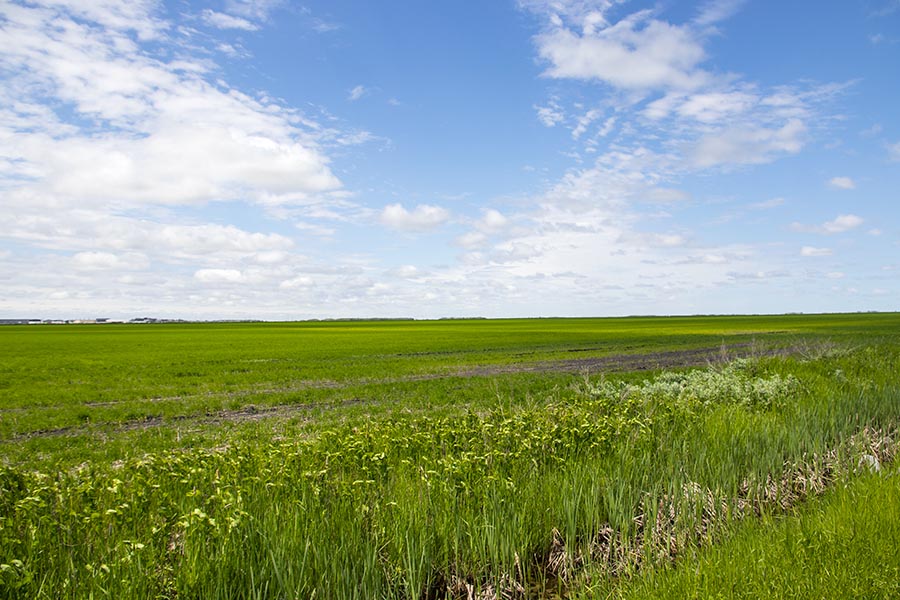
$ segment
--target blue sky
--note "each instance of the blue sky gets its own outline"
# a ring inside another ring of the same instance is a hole
[[[54,318],[108,317],[257,318],[515,316],[810,312],[900,309],[900,2],[893,0],[787,3],[722,0],[700,3],[570,0],[500,0],[489,2],[366,2],[49,0],[0,4],[0,316]]]

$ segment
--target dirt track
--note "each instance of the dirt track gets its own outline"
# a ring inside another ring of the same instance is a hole
[[[398,383],[456,378],[489,377],[498,375],[522,373],[560,373],[589,374],[642,371],[700,366],[720,363],[742,357],[781,356],[797,353],[795,348],[761,349],[750,344],[735,344],[724,346],[648,353],[622,354],[575,359],[479,366],[379,380],[353,380],[345,382],[325,381],[309,381],[287,386],[250,389],[231,392],[204,394],[231,398],[246,397],[324,388],[341,389],[360,385]],[[353,399],[340,401],[280,405],[264,407],[249,405],[240,409],[165,418],[153,417],[110,423],[112,431],[130,431],[177,423],[209,424],[250,421],[317,410],[330,410],[361,403],[365,400]],[[57,429],[36,431],[19,434],[6,441],[14,442],[27,439],[79,434],[89,431],[89,426],[73,426]],[[146,399],[147,403],[187,399],[181,396]],[[85,406],[113,405],[117,402],[85,403]]]

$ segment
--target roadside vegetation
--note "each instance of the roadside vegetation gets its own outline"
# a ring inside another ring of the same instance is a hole
[[[129,392],[126,376],[135,369],[116,353],[79,354],[86,388],[147,403],[114,408],[98,423],[92,394],[33,400],[40,394],[19,381],[5,385],[4,410],[22,413],[4,432],[5,465],[0,468],[0,598],[419,598],[690,597],[686,590],[709,590],[695,597],[759,597],[774,580],[782,597],[844,597],[859,589],[889,597],[898,574],[897,527],[861,526],[866,519],[887,524],[899,508],[894,459],[900,449],[900,356],[898,315],[659,320],[657,338],[641,319],[509,322],[505,337],[502,322],[423,324],[425,332],[402,346],[391,327],[414,332],[413,324],[387,324],[385,343],[363,323],[358,346],[324,344],[328,352],[298,344],[295,369],[304,370],[302,357],[319,356],[318,379],[304,379],[279,367],[227,385],[209,373],[228,370],[252,357],[289,356],[289,345],[259,340],[238,326],[251,349],[202,340],[216,328],[197,328],[194,358],[161,352],[144,328],[146,370],[160,375],[177,359],[198,375],[195,404],[173,402],[171,412],[142,413],[171,382],[147,377]],[[638,372],[554,373],[551,368],[513,370],[510,365],[569,364],[574,349],[581,358],[610,358],[618,334],[624,355],[664,355],[670,362]],[[853,574],[833,563],[835,588],[810,586],[796,569],[816,569],[843,547],[852,555]],[[45,366],[74,358],[51,357],[36,372],[17,364],[38,390],[64,390],[66,376]],[[317,396],[256,389],[327,381]],[[59,406],[62,431],[51,431],[41,421],[46,406]],[[722,563],[756,557],[753,570],[734,566],[713,577]],[[675,362],[667,351],[710,350]],[[88,411],[88,420],[73,419],[66,410]],[[429,334],[442,355],[427,354]],[[14,331],[22,348],[29,332]],[[871,507],[858,507],[859,498],[871,498]],[[748,596],[729,593],[745,585]]]
[[[738,598],[808,599],[839,598],[892,599],[900,596],[900,478],[896,466],[889,471],[862,472],[856,480],[838,485],[819,501],[812,501],[792,515],[766,515],[759,520],[743,523],[723,545],[692,552],[673,568],[658,570],[625,586],[600,585],[576,597],[583,598],[612,598],[626,600],[669,598],[697,599]]]

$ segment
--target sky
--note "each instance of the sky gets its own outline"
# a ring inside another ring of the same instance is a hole
[[[900,0],[646,2],[617,0],[304,1],[2,0],[0,18],[0,318],[132,318],[241,319],[505,317],[900,311]]]

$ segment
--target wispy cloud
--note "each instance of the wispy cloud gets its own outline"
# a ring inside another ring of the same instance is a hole
[[[803,246],[801,249],[801,256],[808,257],[818,257],[831,256],[833,251],[829,248],[825,248],[809,246]]]
[[[780,197],[772,198],[771,199],[751,204],[747,207],[752,210],[767,210],[775,208],[781,206],[785,204],[785,199]]]
[[[365,86],[361,85],[357,85],[348,91],[348,101],[354,102],[360,99],[369,93],[369,90]]]
[[[900,0],[882,0],[879,4],[878,8],[874,9],[871,14],[872,17],[885,17],[891,15],[900,10]]]
[[[562,122],[565,118],[565,114],[557,102],[553,99],[551,99],[546,106],[534,106],[534,108],[537,112],[537,115],[540,122],[547,127],[552,127]]]
[[[741,7],[745,4],[745,0],[711,0],[702,5],[698,14],[693,22],[700,26],[710,26],[729,18],[739,11]]]
[[[856,215],[850,214],[840,215],[833,220],[824,223],[820,225],[808,225],[796,222],[791,225],[791,229],[798,232],[817,233],[828,235],[847,232],[858,227],[864,223],[864,219]]]
[[[225,5],[226,7],[226,12],[257,21],[266,21],[274,10],[284,5],[284,0],[227,0]]]
[[[703,168],[726,164],[758,164],[770,162],[780,154],[796,154],[802,147],[807,129],[801,121],[793,119],[778,129],[762,127],[730,127],[703,136],[697,143],[692,152],[691,161],[695,166]]]
[[[202,13],[202,18],[207,24],[220,29],[236,29],[248,31],[255,31],[259,29],[259,25],[253,23],[245,18],[237,17],[209,9],[205,9]]]
[[[900,162],[900,141],[892,144],[887,145],[888,155],[888,159],[893,162]]]

